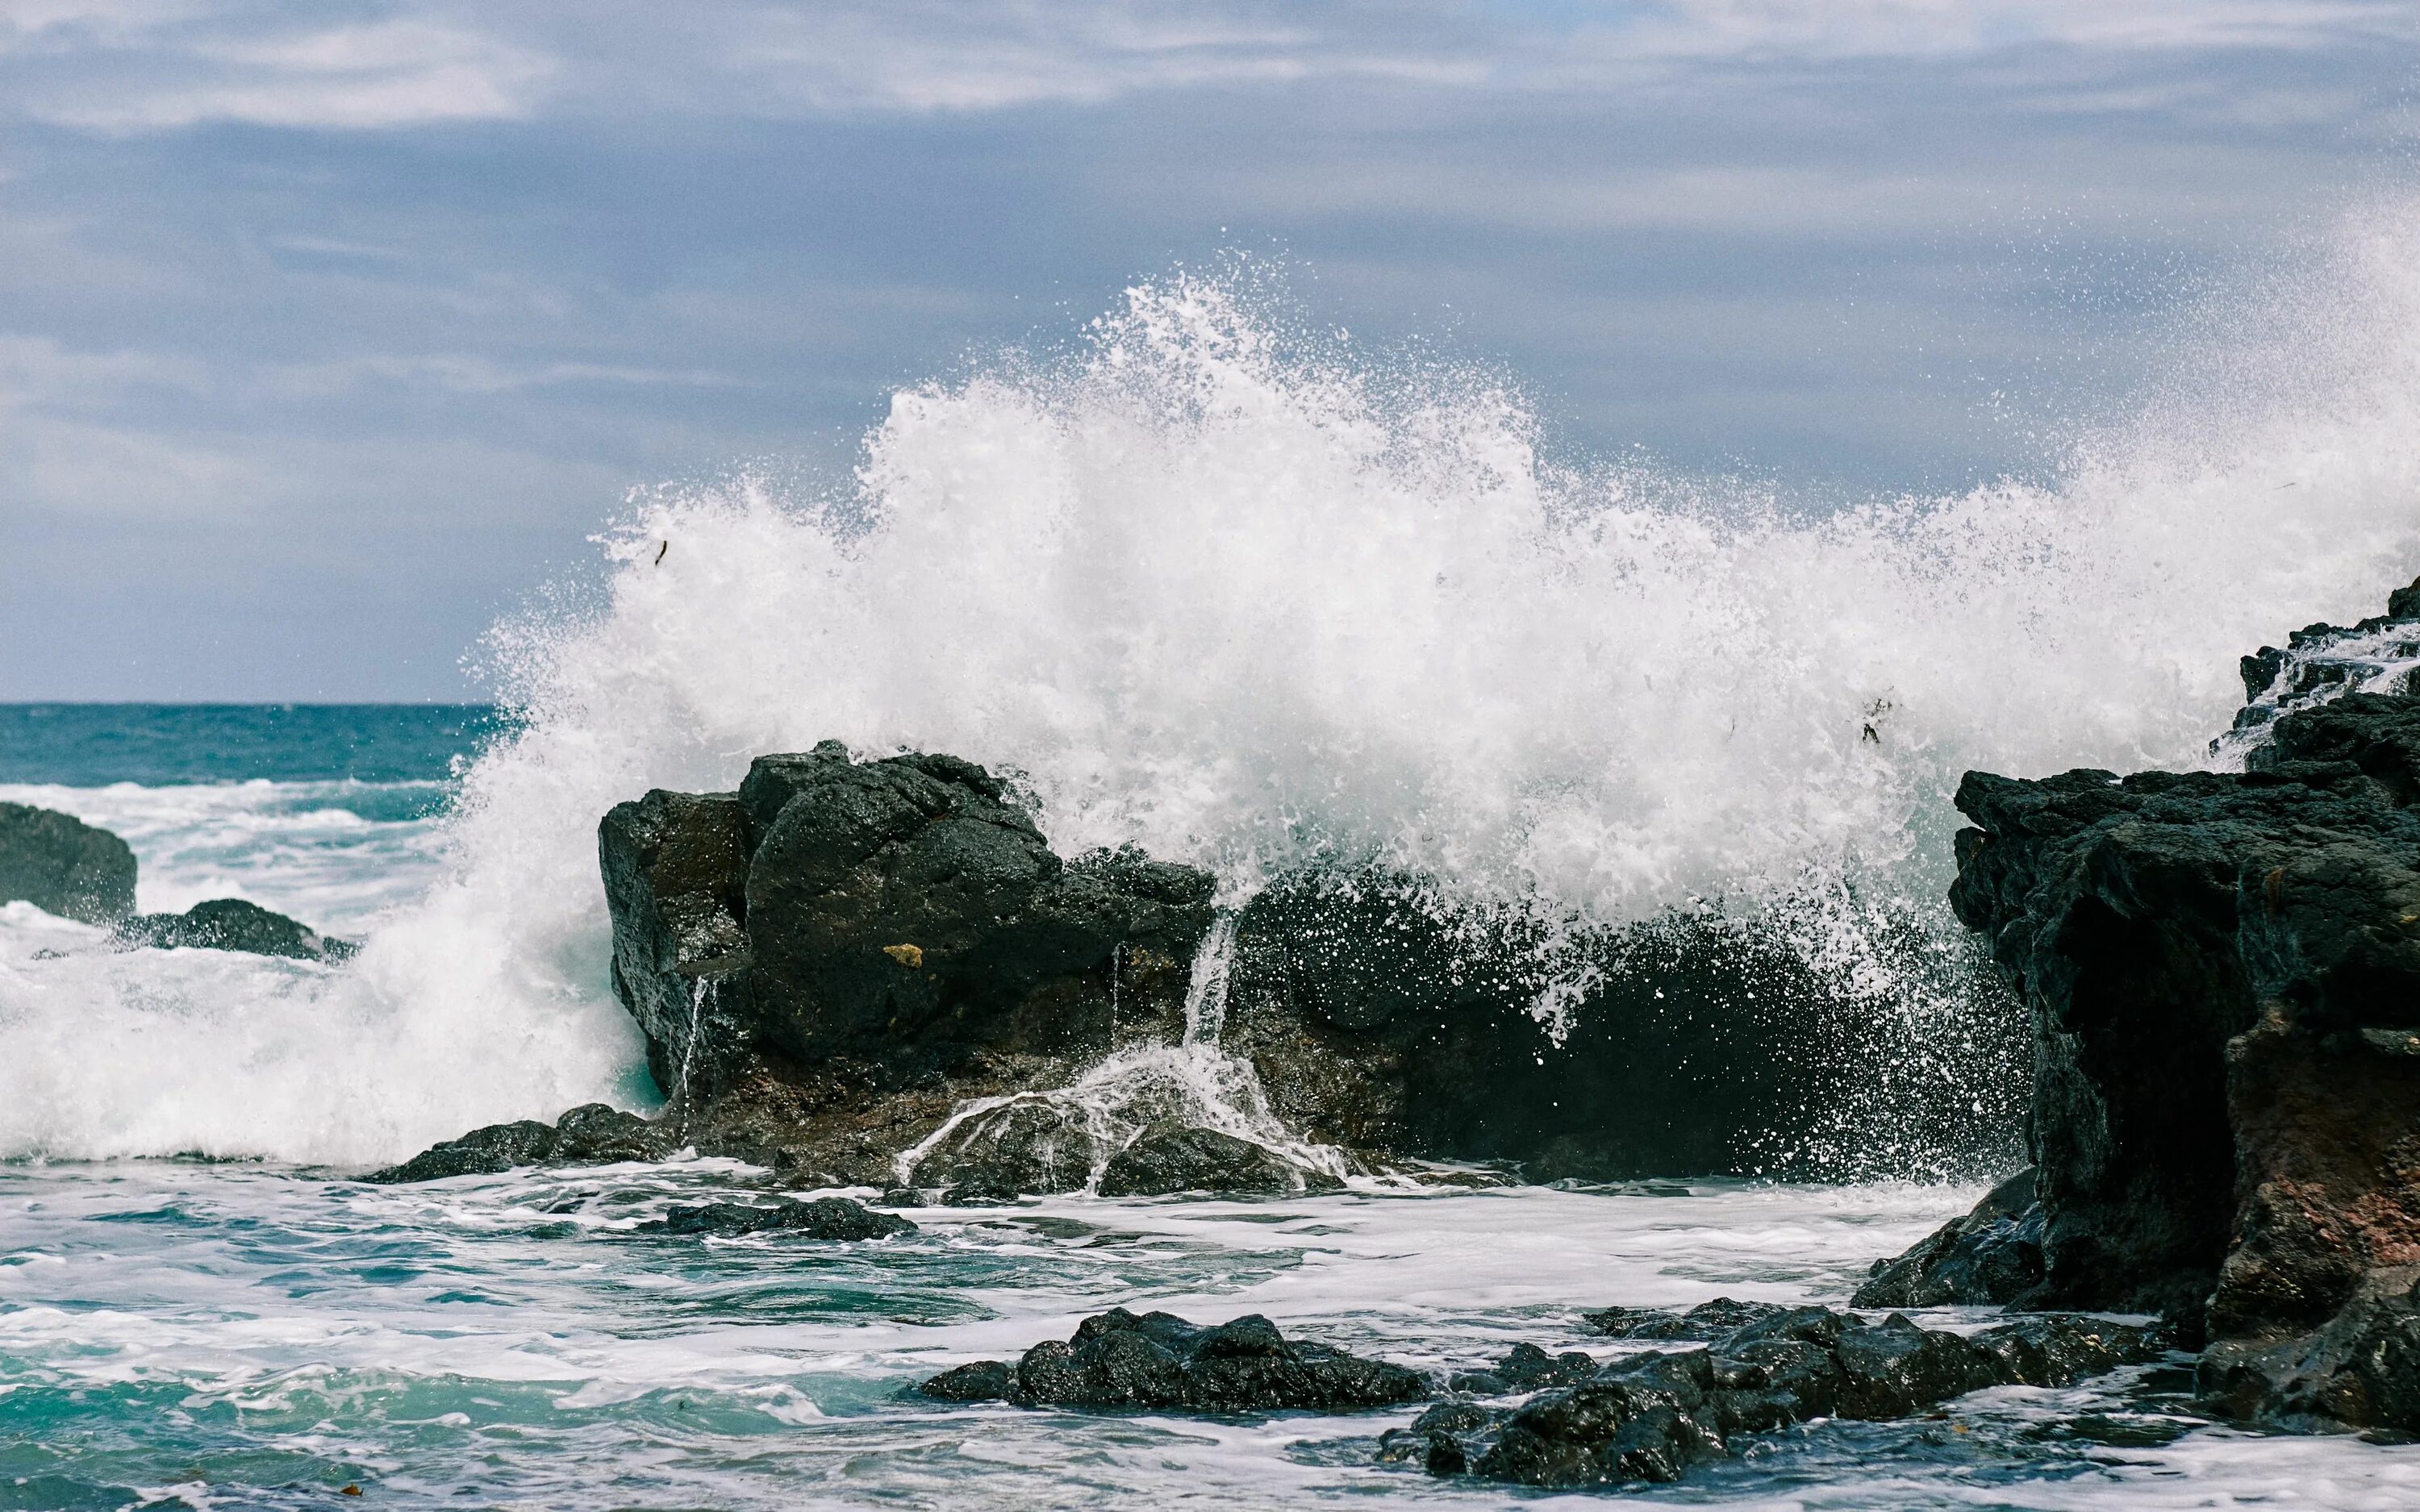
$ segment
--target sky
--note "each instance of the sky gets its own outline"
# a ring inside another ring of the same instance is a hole
[[[756,471],[839,479],[894,390],[963,372],[1006,347],[1062,346],[1137,283],[1245,255],[1280,266],[1293,301],[1318,320],[1511,376],[1574,455],[1623,455],[1819,501],[2053,473],[2083,428],[2157,384],[2195,308],[2291,262],[2350,205],[2410,182],[2420,6],[2330,0],[1741,0],[1150,4],[1120,0],[490,1],[0,0],[0,700],[365,701],[476,698],[481,632],[597,567],[594,537],[639,489]]]

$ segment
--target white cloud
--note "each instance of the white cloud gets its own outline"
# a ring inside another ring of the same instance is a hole
[[[0,60],[12,61],[17,112],[52,123],[113,132],[163,130],[218,121],[296,128],[366,130],[526,116],[557,70],[549,55],[463,25],[403,17],[334,26],[290,23],[244,12],[228,18],[199,15],[181,7],[119,7],[41,0],[8,18],[9,30],[0,32]]]

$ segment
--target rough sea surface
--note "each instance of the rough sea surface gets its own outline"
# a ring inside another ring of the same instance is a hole
[[[807,495],[741,479],[639,498],[606,536],[599,578],[496,632],[486,657],[515,709],[0,709],[0,799],[62,809],[130,841],[147,912],[240,895],[365,946],[342,967],[200,950],[116,949],[105,931],[0,905],[0,1508],[392,1504],[459,1507],[1281,1506],[1386,1496],[1491,1506],[1544,1498],[1374,1465],[1375,1437],[1412,1413],[1211,1422],[925,1404],[900,1388],[954,1363],[1007,1354],[1112,1304],[1164,1307],[1209,1323],[1254,1310],[1308,1337],[1435,1368],[1479,1366],[1515,1342],[1584,1348],[1583,1309],[1736,1297],[1841,1301],[1864,1269],[1968,1203],[1973,1188],[1920,1184],[1463,1191],[1382,1187],[1275,1204],[1072,1199],[917,1214],[921,1234],[858,1245],[631,1234],[647,1213],[762,1175],[711,1161],[372,1188],[349,1178],[486,1122],[658,1103],[632,1025],[612,995],[595,827],[607,807],[653,788],[728,789],[756,754],[841,738],[861,756],[914,748],[979,759],[1020,786],[1061,853],[1129,842],[1216,872],[1231,903],[1290,866],[1375,863],[1422,872],[1454,893],[1596,928],[1706,907],[1764,921],[1874,1006],[1916,1058],[1951,1019],[1973,956],[1943,903],[1960,774],[2195,765],[2243,699],[2234,658],[2310,621],[2355,622],[2420,569],[2420,294],[2406,213],[2357,231],[2266,319],[2276,351],[2212,352],[2164,407],[2085,439],[2063,477],[1836,509],[1555,454],[1546,424],[1501,377],[1373,360],[1241,289],[1181,277],[1140,288],[1068,348],[899,393],[851,476]],[[2058,1392],[1993,1390],[1905,1425],[1809,1425],[1645,1498],[1756,1507],[2420,1506],[2420,1447],[2238,1434],[2190,1418],[2172,1367]],[[1904,1143],[1884,1067],[1844,1096],[1839,1134],[1915,1179],[1952,1168]]]

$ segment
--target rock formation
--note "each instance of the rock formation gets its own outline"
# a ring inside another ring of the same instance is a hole
[[[133,914],[137,862],[131,850],[119,837],[61,812],[0,801],[0,902],[23,901],[53,914],[87,923],[109,924]]]
[[[1147,1109],[1116,1129],[1056,1096],[1112,1053],[1179,1042],[1190,968],[1214,918],[1209,876],[1129,851],[1060,859],[1007,790],[980,766],[942,754],[858,762],[829,742],[805,754],[760,757],[733,795],[653,794],[613,809],[600,827],[600,856],[614,927],[613,984],[645,1034],[654,1074],[698,1147],[843,1182],[887,1183],[911,1149],[917,1169],[895,1174],[964,1201],[1069,1189],[1098,1178],[1119,1192],[1295,1191],[1330,1179],[1250,1140],[1214,1150],[1215,1131],[1142,1130],[1169,1116]],[[1366,872],[1303,874],[1264,890],[1235,917],[1223,1014],[1203,1032],[1253,1072],[1275,1121],[1371,1165],[1405,1158],[1517,1163],[1533,1179],[1769,1170],[1838,1112],[1839,1095],[1878,1055],[1885,1016],[1863,1012],[1781,940],[1712,918],[1558,934],[1523,911],[1450,903],[1415,877]],[[921,1146],[954,1110],[977,1098],[1008,1100]],[[1534,1011],[1568,984],[1561,1023]],[[2002,1052],[1976,1041],[1978,1066]]]
[[[2034,1097],[2028,1121],[2039,1211],[1975,1214],[1892,1268],[1902,1282],[1946,1300],[2157,1311],[2210,1337],[2200,1379],[2214,1411],[2291,1427],[2350,1426],[2420,1431],[2420,702],[2408,689],[2420,644],[2420,585],[2397,594],[2389,614],[2345,630],[2316,625],[2244,662],[2257,717],[2238,721],[2242,773],[2070,773],[2031,782],[1969,773],[1956,801],[1977,825],[1959,834],[1953,907],[1979,933],[2031,1013]],[[2039,1277],[2027,1283],[2020,1241],[2038,1248]],[[2009,1263],[1985,1263],[1987,1242]]]
[[[922,1395],[944,1401],[1006,1400],[1019,1405],[1225,1412],[1301,1410],[1333,1413],[1413,1402],[1430,1394],[1428,1382],[1413,1370],[1314,1343],[1287,1339],[1267,1319],[1251,1314],[1214,1327],[1202,1327],[1162,1311],[1139,1316],[1119,1308],[1083,1320],[1070,1340],[1036,1343],[1015,1364],[987,1360],[958,1367],[922,1383]]]
[[[669,1127],[600,1103],[589,1103],[566,1111],[554,1125],[530,1120],[488,1126],[437,1145],[404,1163],[365,1176],[363,1180],[384,1184],[422,1181],[472,1174],[498,1174],[524,1165],[661,1160],[675,1153],[680,1144]]]
[[[1717,1300],[1682,1314],[1614,1309],[1595,1316],[1602,1329],[1621,1337],[1699,1342],[1700,1348],[1631,1355],[1599,1366],[1581,1353],[1553,1359],[1534,1349],[1516,1350],[1484,1379],[1460,1378],[1466,1387],[1544,1391],[1514,1407],[1462,1400],[1442,1404],[1381,1440],[1380,1458],[1420,1463],[1431,1472],[1556,1489],[1678,1480],[1691,1465],[1739,1450],[1743,1441],[1820,1417],[1875,1420],[1903,1417],[1975,1390],[2000,1384],[2060,1385],[2159,1355],[2163,1344],[2140,1328],[2071,1316],[2031,1317],[1966,1335],[1920,1328],[1898,1313],[1873,1322],[1834,1310]]]
[[[294,959],[334,962],[349,959],[359,949],[353,942],[325,936],[293,919],[241,899],[218,899],[197,904],[183,914],[139,915],[122,921],[116,930],[116,938],[130,946],[207,949],[255,953]]]

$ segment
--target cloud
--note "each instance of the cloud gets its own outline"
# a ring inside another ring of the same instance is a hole
[[[178,129],[213,122],[357,131],[528,116],[558,69],[552,57],[468,26],[406,16],[331,26],[247,8],[221,13],[177,6],[72,4],[68,0],[40,0],[15,8],[0,25],[0,86],[15,96],[15,112],[47,123],[113,133]]]

